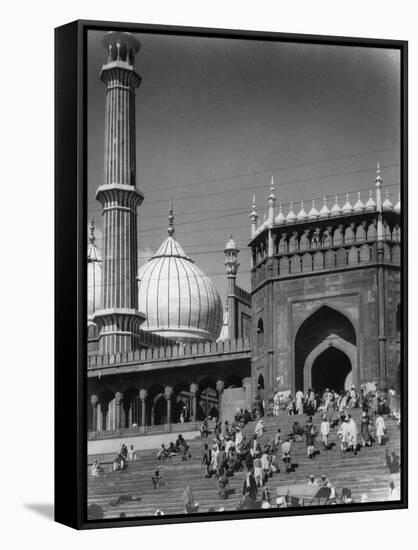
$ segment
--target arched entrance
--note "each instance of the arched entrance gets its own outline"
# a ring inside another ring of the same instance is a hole
[[[302,390],[306,392],[310,387],[319,392],[327,387],[339,391],[348,387],[357,380],[357,358],[356,335],[354,327],[350,319],[342,313],[328,306],[323,305],[312,314],[301,324],[297,332],[295,340],[295,384],[294,391]]]
[[[317,391],[322,393],[327,387],[332,390],[340,391],[349,389],[351,385],[352,373],[352,368],[350,359],[344,352],[333,346],[330,346],[318,355],[315,359],[311,368],[311,386]]]

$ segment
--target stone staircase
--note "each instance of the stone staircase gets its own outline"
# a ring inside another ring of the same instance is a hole
[[[153,515],[157,509],[163,510],[165,515],[184,513],[182,494],[185,487],[190,484],[200,512],[206,512],[211,505],[217,509],[234,510],[242,498],[242,488],[246,471],[235,473],[229,480],[230,493],[226,500],[220,500],[218,493],[218,483],[215,477],[206,480],[201,460],[203,445],[207,440],[199,439],[188,441],[192,457],[184,462],[179,456],[162,462],[156,459],[157,450],[137,451],[137,460],[129,464],[128,470],[113,472],[110,462],[115,455],[102,455],[97,457],[105,466],[106,471],[97,478],[88,478],[88,504],[94,504],[101,507],[105,518],[118,518],[123,511],[126,517]],[[281,462],[280,471],[267,481],[267,486],[274,499],[278,485],[306,484],[310,473],[319,478],[323,473],[334,484],[339,502],[342,488],[347,487],[351,489],[354,502],[360,502],[362,494],[367,494],[369,502],[387,500],[390,479],[395,481],[395,485],[399,490],[399,474],[389,474],[386,467],[385,453],[386,449],[400,454],[400,433],[394,420],[385,419],[387,437],[385,445],[362,448],[358,454],[341,455],[337,438],[337,428],[331,431],[329,442],[335,444],[330,451],[322,451],[319,438],[315,448],[318,452],[314,460],[307,458],[305,438],[292,444],[292,461],[295,466],[294,471],[287,475]],[[259,440],[261,444],[272,440],[279,426],[283,437],[290,433],[294,421],[298,420],[303,426],[308,418],[303,415],[288,417],[284,412],[280,412],[280,416],[263,419],[267,431]],[[141,497],[141,501],[130,501],[111,506],[110,499],[124,495],[132,495]],[[165,485],[154,490],[152,484],[151,477],[157,469],[164,475]],[[353,409],[350,414],[360,426],[361,409]],[[254,433],[255,422],[250,422],[245,429],[248,437]],[[320,425],[320,414],[314,417],[314,425]],[[89,464],[95,456],[89,456]]]

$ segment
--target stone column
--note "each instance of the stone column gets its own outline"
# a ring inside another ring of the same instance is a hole
[[[139,397],[141,402],[141,426],[144,428],[146,425],[146,402],[145,402],[147,395],[147,390],[145,389],[141,389],[139,393]]]
[[[192,421],[196,422],[197,418],[197,396],[198,386],[195,382],[190,385],[190,390],[192,401],[192,406],[191,417]]]
[[[102,185],[97,189],[96,198],[103,206],[102,284],[101,309],[95,312],[94,319],[100,330],[99,347],[101,354],[112,354],[132,351],[138,348],[140,326],[146,317],[138,311],[137,269],[138,257],[137,234],[137,209],[145,196],[136,188],[136,167],[135,90],[141,84],[141,79],[134,66],[134,53],[139,52],[140,44],[130,33],[110,32],[105,34],[103,44],[111,54],[106,64],[102,68],[100,79],[106,86],[105,123],[105,145],[104,180]]]
[[[100,401],[99,401],[97,405],[97,431],[102,431],[103,429],[103,418],[102,407]]]
[[[115,395],[115,429],[118,430],[121,428],[121,417],[122,397],[122,393],[120,392],[116,392]]]
[[[219,420],[221,421],[222,413],[221,415],[222,409],[222,396],[224,389],[225,385],[224,381],[219,379],[216,383],[216,389],[218,393],[218,397],[219,405],[218,403],[219,415]]]
[[[92,425],[91,427],[92,431],[97,431],[98,421],[98,396],[93,394],[90,398],[90,402],[92,407]]]
[[[172,387],[168,386],[165,389],[164,396],[166,400],[167,406],[167,413],[166,424],[169,425],[171,424],[171,400],[173,392],[173,391]]]

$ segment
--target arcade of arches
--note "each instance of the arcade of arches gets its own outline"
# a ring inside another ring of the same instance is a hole
[[[155,384],[146,389],[128,386],[124,392],[108,389],[90,395],[88,405],[88,431],[105,431],[129,428],[135,425],[141,427],[171,424],[180,422],[180,416],[185,407],[186,413],[186,418],[195,421],[200,421],[208,416],[219,417],[220,403],[224,389],[239,387],[243,386],[243,379],[236,375],[232,375],[224,380],[207,377],[198,383],[181,381],[172,386],[166,386]]]
[[[328,306],[322,306],[307,318],[300,327],[295,337],[295,391],[300,389],[306,392],[309,387],[321,393],[326,387],[339,391],[350,388],[353,378],[353,373],[356,369],[357,354],[355,329],[348,317],[336,310]]]

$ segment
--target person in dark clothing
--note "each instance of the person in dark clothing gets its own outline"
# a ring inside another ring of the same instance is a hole
[[[252,469],[248,469],[246,478],[245,479],[243,487],[244,507],[249,508],[254,508],[255,504],[257,498],[258,490],[256,482],[254,478]]]
[[[219,472],[219,477],[218,481],[219,489],[219,495],[221,499],[226,499],[227,497],[227,491],[229,483],[229,481],[225,471],[222,467]]]
[[[204,465],[206,470],[206,474],[205,476],[206,478],[210,478],[212,477],[211,464],[212,455],[209,447],[207,443],[204,446],[204,450],[202,458],[202,465]]]
[[[227,466],[227,458],[224,445],[222,445],[219,451],[217,459],[217,472],[218,478],[220,475],[220,471],[226,468]]]
[[[386,450],[386,462],[389,473],[399,473],[400,469],[400,464],[399,455],[398,457],[394,451],[390,454],[388,450]]]

